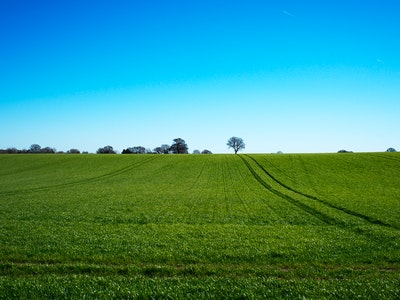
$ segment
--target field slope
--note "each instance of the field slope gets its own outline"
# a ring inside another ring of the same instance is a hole
[[[21,298],[235,298],[275,298],[279,299],[308,298],[328,299],[371,298],[399,299],[400,293],[400,156],[396,153],[373,153],[345,154],[226,155],[0,155],[0,299]]]

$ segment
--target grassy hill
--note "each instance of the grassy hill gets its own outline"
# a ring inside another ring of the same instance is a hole
[[[395,299],[400,297],[400,155],[396,153],[254,155],[0,155],[0,298],[84,298],[134,298],[138,297],[185,298],[259,298],[264,297],[293,299],[297,297],[326,298],[378,298]]]

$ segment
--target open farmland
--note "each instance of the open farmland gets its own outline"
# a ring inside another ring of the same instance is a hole
[[[0,298],[85,298],[251,298],[345,298],[398,299],[400,295],[400,156],[396,153],[373,153],[348,154],[254,155],[0,155]]]

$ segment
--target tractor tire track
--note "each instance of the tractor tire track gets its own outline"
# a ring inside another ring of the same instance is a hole
[[[126,173],[134,169],[135,168],[145,164],[155,159],[159,156],[153,156],[148,159],[140,161],[141,162],[136,162],[120,169],[107,173],[101,175],[83,179],[75,181],[47,186],[22,190],[0,192],[0,195],[3,196],[21,194],[53,190],[61,189],[89,183],[99,180],[103,179],[110,178]]]
[[[303,196],[307,198],[318,202],[324,205],[329,207],[343,212],[349,215],[360,218],[369,223],[374,225],[378,225],[391,228],[400,229],[392,225],[382,221],[374,218],[352,210],[339,206],[333,204],[327,201],[312,195],[307,194],[290,187],[277,179],[269,172],[255,159],[248,155],[244,155],[253,161],[266,175],[278,184],[284,188],[299,195]],[[244,157],[241,159],[245,161]]]
[[[309,185],[315,194],[318,194],[318,190],[315,184],[311,179],[311,178],[307,169],[307,167],[304,160],[301,155],[296,155],[297,160],[299,161],[303,170],[305,171],[305,175],[307,179],[307,181]]]
[[[188,190],[192,190],[196,185],[200,179],[204,171],[205,167],[208,162],[208,160],[204,160],[204,161],[200,170],[194,181],[190,186],[188,189]]]
[[[235,184],[233,189],[235,196],[236,194],[237,199],[239,199],[244,208],[245,212],[246,210],[246,214],[248,217],[252,217],[251,216],[250,210],[248,205],[241,195],[239,193],[237,189],[234,187],[236,187]],[[234,182],[234,177],[232,173],[234,172],[231,169],[230,171],[230,167],[227,161],[225,161],[228,167],[228,171],[229,177],[231,182]],[[240,171],[239,174],[241,174]],[[235,169],[236,171],[236,168]]]
[[[264,197],[259,197],[257,192],[254,189],[249,183],[247,179],[244,176],[242,172],[238,172],[238,173],[241,178],[241,180],[254,195],[257,195],[257,201],[262,204],[265,208],[269,210],[273,213],[277,220],[283,221],[286,219],[279,213],[280,212],[276,209],[271,205],[268,202]],[[247,203],[246,206],[248,206]]]
[[[256,180],[270,192],[276,195],[299,208],[307,213],[308,213],[319,219],[323,222],[330,225],[338,225],[339,221],[333,218],[322,212],[318,211],[311,207],[281,192],[275,189],[261,178],[245,158],[241,154],[240,157],[247,168],[252,174]]]

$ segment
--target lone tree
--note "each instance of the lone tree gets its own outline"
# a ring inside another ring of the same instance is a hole
[[[172,153],[177,154],[188,154],[188,147],[186,143],[183,139],[179,138],[177,138],[173,140],[174,142],[175,143],[171,145],[170,150]]]
[[[228,140],[227,145],[229,148],[233,148],[235,152],[236,155],[238,151],[245,149],[245,144],[242,138],[236,137],[232,137]]]

